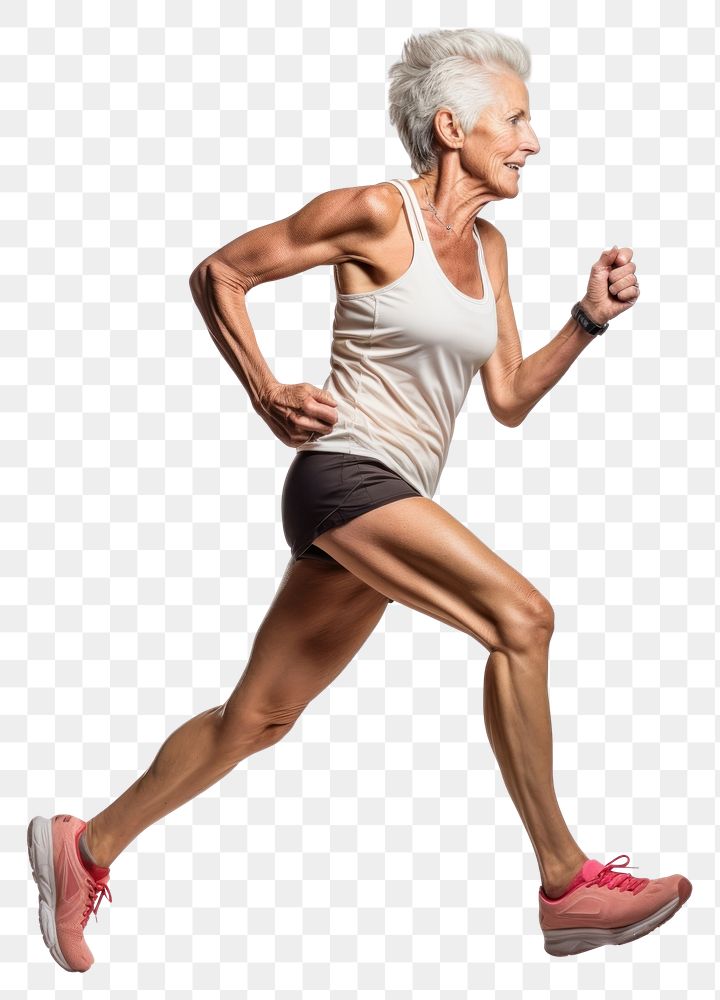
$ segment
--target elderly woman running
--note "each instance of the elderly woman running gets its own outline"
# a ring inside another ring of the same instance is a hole
[[[65,968],[85,971],[93,961],[82,932],[98,896],[108,895],[109,865],[139,833],[213,784],[250,756],[287,735],[309,702],[328,686],[360,650],[393,600],[466,632],[489,652],[484,675],[484,719],[493,753],[537,858],[539,919],[546,951],[559,957],[636,939],[668,920],[690,896],[691,882],[679,874],[655,879],[629,875],[621,855],[606,863],[587,856],[568,830],[555,794],[547,678],[554,613],[547,597],[434,500],[457,418],[475,373],[479,372],[491,415],[507,427],[516,427],[614,318],[634,305],[640,292],[631,249],[614,246],[594,262],[584,295],[571,307],[564,327],[541,349],[524,359],[509,293],[506,241],[499,229],[478,214],[490,202],[519,196],[522,172],[541,149],[531,123],[528,90],[531,56],[521,41],[489,31],[462,28],[412,36],[390,72],[390,114],[417,176],[321,193],[289,218],[246,232],[199,263],[190,280],[194,299],[218,348],[245,387],[255,410],[279,440],[296,451],[285,478],[281,503],[284,532],[292,554],[277,593],[257,633],[245,671],[225,702],[187,721],[166,740],[150,767],[115,801],[88,821],[66,814],[32,820],[27,833],[31,862],[40,888],[42,932],[54,958]],[[324,386],[278,383],[259,350],[244,302],[250,289],[322,265],[333,265],[337,296],[330,372]]]

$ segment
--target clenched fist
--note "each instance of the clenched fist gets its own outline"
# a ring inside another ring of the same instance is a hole
[[[254,407],[256,411],[265,421],[273,432],[282,442],[290,447],[295,448],[306,442],[312,433],[323,435],[329,433],[338,419],[336,409],[337,404],[329,392],[307,383],[289,384],[276,383],[263,393]]]
[[[615,246],[603,252],[598,261],[592,265],[586,293],[581,302],[581,307],[592,321],[600,325],[613,319],[635,304],[639,296],[639,286],[636,275],[636,265],[632,260],[633,248],[619,248]]]

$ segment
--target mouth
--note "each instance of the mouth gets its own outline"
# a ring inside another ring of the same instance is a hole
[[[519,174],[519,170],[521,169],[521,165],[512,163],[505,163],[504,165],[509,169],[510,169]]]

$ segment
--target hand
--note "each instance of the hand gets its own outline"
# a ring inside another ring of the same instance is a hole
[[[592,265],[587,291],[580,303],[581,307],[591,320],[600,325],[613,319],[634,305],[639,296],[639,285],[636,285],[636,265],[631,259],[634,251],[630,248],[619,248],[615,246],[609,250],[603,251],[598,261]]]
[[[307,383],[291,384],[275,383],[262,394],[254,406],[255,410],[265,421],[276,436],[289,447],[296,448],[307,441],[312,433],[321,434],[328,434],[338,419],[336,409],[337,404],[329,392]]]

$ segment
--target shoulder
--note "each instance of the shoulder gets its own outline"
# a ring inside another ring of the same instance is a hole
[[[493,287],[496,291],[495,296],[497,301],[508,285],[508,269],[507,246],[503,233],[492,223],[487,220],[478,217],[477,221],[485,259],[491,279]]]
[[[327,238],[333,242],[336,252],[329,262],[335,264],[360,260],[366,262],[373,258],[373,248],[394,230],[402,213],[403,199],[397,188],[389,182],[380,182],[375,184],[333,189],[316,196],[294,219],[296,230],[321,229]]]
[[[389,182],[379,182],[375,184],[332,189],[317,195],[305,208],[312,206],[317,215],[325,215],[347,228],[356,229],[364,226],[381,228],[397,220],[403,201],[402,196],[396,187]]]
[[[380,235],[391,231],[398,221],[403,205],[403,198],[397,187],[387,180],[378,183],[347,189],[349,201],[352,205],[354,214],[366,224],[367,228]]]
[[[289,220],[299,237],[302,230],[307,234],[321,232],[334,240],[341,252],[332,262],[337,263],[345,259],[351,259],[363,251],[367,240],[379,238],[389,234],[397,223],[403,202],[402,196],[396,187],[387,181],[374,184],[332,189],[317,195]]]
[[[507,251],[507,246],[505,238],[502,232],[492,223],[488,220],[483,218],[477,217],[478,228],[483,241],[483,247],[488,248],[496,253],[506,255]]]

